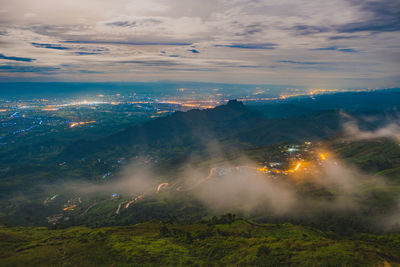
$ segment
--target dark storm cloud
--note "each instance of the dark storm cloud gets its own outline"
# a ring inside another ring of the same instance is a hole
[[[10,72],[33,73],[52,74],[56,71],[60,69],[61,68],[55,67],[48,67],[42,66],[44,67],[38,66],[30,66],[12,65],[0,65],[0,72]]]
[[[55,44],[36,43],[30,43],[34,46],[39,48],[43,48],[59,50],[67,50],[71,48]]]
[[[278,44],[270,43],[259,43],[261,44],[255,43],[239,43],[235,44],[230,44],[224,45],[218,44],[214,46],[217,47],[226,47],[230,48],[247,49],[262,49],[273,50],[277,48],[278,46]]]
[[[331,46],[329,47],[324,47],[312,49],[314,51],[338,51],[342,52],[349,53],[359,52],[360,51],[355,49],[349,48],[340,48],[336,46]]]
[[[354,0],[347,0],[353,5],[359,7],[360,11],[365,12],[365,20],[362,21],[345,24],[337,27],[337,31],[343,33],[368,32],[389,32],[400,31],[400,1],[396,0],[382,0],[376,1]]]
[[[66,40],[68,41],[63,41],[63,43],[82,44],[99,44],[120,45],[126,45],[147,46],[154,46],[158,45],[173,46],[186,46],[191,45],[191,43],[185,42],[138,42],[122,41],[118,41],[98,40]]]
[[[35,60],[36,59],[22,57],[6,56],[2,54],[0,54],[0,59],[10,60],[14,61],[31,62]]]

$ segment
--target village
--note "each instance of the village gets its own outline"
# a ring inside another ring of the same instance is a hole
[[[66,200],[61,203],[60,212],[46,218],[48,223],[54,225],[63,220],[69,220],[69,216],[83,216],[90,210],[97,205],[108,202],[115,203],[114,215],[118,216],[122,210],[126,210],[130,207],[145,199],[145,195],[152,196],[168,191],[173,194],[173,192],[189,192],[194,190],[202,184],[212,179],[217,179],[220,177],[229,177],[229,175],[254,173],[262,179],[303,179],[319,170],[328,158],[328,153],[313,145],[310,141],[299,144],[282,145],[280,148],[281,161],[269,161],[261,162],[255,165],[245,165],[231,166],[221,165],[210,168],[208,175],[192,184],[188,185],[175,182],[171,184],[165,181],[160,183],[154,187],[154,189],[147,192],[137,193],[133,193],[125,195],[119,192],[114,192],[106,199],[95,201],[89,198],[85,198],[81,199],[81,196],[75,196]],[[60,194],[53,194],[44,200],[43,205],[48,206],[55,202],[60,198]],[[114,174],[108,171],[102,178],[111,181]],[[118,162],[119,164],[125,159],[121,158]],[[145,157],[144,162],[149,159]]]

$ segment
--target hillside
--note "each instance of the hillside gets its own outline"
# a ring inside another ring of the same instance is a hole
[[[295,105],[299,108],[300,107],[313,110],[334,109],[341,109],[349,112],[358,111],[387,111],[395,109],[396,111],[400,106],[400,88],[392,88],[394,89],[377,90],[373,90],[365,92],[350,92],[314,95],[313,97],[306,97],[290,98],[277,101],[277,104],[286,104]]]
[[[59,230],[51,230],[44,228],[0,228],[0,266],[53,266],[61,263],[65,266],[132,266],[157,265],[170,266],[175,265],[222,266],[270,266],[274,265],[315,266],[394,266],[400,263],[400,234],[383,236],[359,234],[349,238],[342,238],[332,233],[326,233],[310,228],[286,224],[263,225],[240,219],[229,214],[222,217],[194,224],[187,224],[148,222],[126,227],[115,227],[92,229],[81,227],[75,227]]]
[[[319,139],[336,134],[340,127],[340,114],[336,111],[322,111],[298,117],[267,119],[258,111],[247,107],[241,102],[232,99],[225,105],[219,106],[213,109],[201,110],[193,110],[186,112],[178,112],[172,115],[154,120],[141,125],[136,125],[103,139],[91,141],[85,140],[79,140],[71,145],[59,155],[59,159],[74,160],[85,157],[90,158],[92,154],[100,155],[106,157],[130,157],[144,154],[148,154],[159,159],[177,157],[193,151],[201,151],[207,149],[210,143],[216,142],[221,145],[232,146],[261,146],[279,142],[292,142]]]

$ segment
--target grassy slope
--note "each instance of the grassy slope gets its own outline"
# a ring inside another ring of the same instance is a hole
[[[149,222],[126,227],[117,227],[92,229],[81,227],[75,227],[62,230],[49,230],[45,228],[0,228],[0,266],[44,266],[48,265],[81,266],[170,265],[198,265],[202,266],[217,265],[264,265],[327,266],[382,265],[386,262],[396,266],[400,261],[400,235],[377,236],[373,235],[359,235],[350,239],[346,239],[309,228],[289,224],[275,225],[260,225],[239,219],[230,224],[220,219],[210,223],[184,224],[166,224],[155,222]]]
[[[387,139],[382,138],[382,139],[363,140],[350,142],[334,142],[330,145],[340,158],[351,164],[353,164],[365,172],[372,174],[377,174],[386,176],[392,181],[396,183],[400,183],[400,146],[397,142]]]
[[[185,170],[185,158],[181,161],[173,161],[161,165],[156,173],[160,174],[159,182],[170,182],[170,188],[167,192],[153,196],[147,195],[145,199],[127,209],[122,209],[119,215],[115,214],[118,204],[124,200],[130,200],[129,196],[123,196],[123,200],[110,201],[108,193],[98,198],[81,196],[84,202],[73,213],[69,214],[70,220],[60,222],[63,226],[74,225],[83,225],[94,227],[117,225],[129,225],[154,219],[163,220],[175,217],[180,221],[196,221],[210,213],[201,203],[193,199],[190,195],[183,192],[177,195],[174,189],[182,181],[178,179]],[[324,147],[329,147],[328,151],[332,151],[346,162],[354,165],[369,174],[385,174],[389,186],[376,188],[364,187],[362,203],[365,209],[363,215],[356,220],[360,225],[349,224],[355,220],[354,214],[347,214],[339,224],[336,217],[325,216],[318,220],[307,221],[307,225],[311,225],[325,230],[344,229],[348,228],[358,232],[365,232],[367,228],[360,228],[361,225],[365,225],[364,216],[369,217],[391,211],[399,199],[400,191],[399,176],[394,170],[400,168],[400,148],[397,143],[386,139],[376,139],[378,140],[346,142],[336,140],[320,143]],[[7,225],[47,225],[46,217],[61,212],[62,205],[69,197],[60,198],[53,204],[45,207],[42,202],[47,195],[41,193],[36,200],[31,202],[22,197],[6,202],[0,202],[0,222]],[[193,159],[192,165],[200,174],[200,178],[207,176],[211,167],[227,165],[239,165],[244,163],[235,163],[239,155],[243,155],[255,162],[274,161],[282,161],[281,144],[271,146],[239,152],[235,150],[231,151],[225,151],[227,155],[214,156],[204,155]],[[324,200],[330,199],[332,195],[329,191],[314,186],[308,183],[298,184],[299,193],[307,197]],[[85,216],[80,215],[94,203],[98,203],[87,212]],[[301,224],[305,222],[291,221],[297,224]],[[271,222],[284,222],[282,219]]]

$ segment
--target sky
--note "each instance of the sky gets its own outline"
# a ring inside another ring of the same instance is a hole
[[[63,0],[0,0],[0,82],[13,81],[156,81],[163,80],[258,84],[286,84],[311,88],[379,88],[400,87],[400,1],[396,0],[240,0]]]

